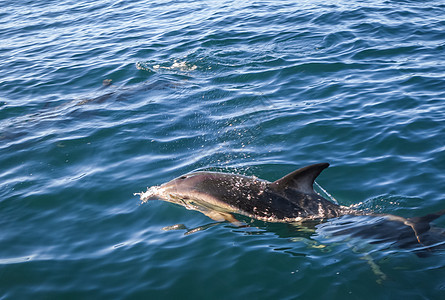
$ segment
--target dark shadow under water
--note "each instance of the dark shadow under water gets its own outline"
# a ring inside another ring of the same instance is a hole
[[[372,216],[374,215],[361,215],[359,216],[347,215],[337,218],[325,220],[314,220],[297,223],[270,223],[253,219],[238,215],[237,218],[246,225],[238,226],[225,222],[213,222],[193,228],[188,228],[182,224],[165,227],[164,230],[186,230],[185,235],[187,235],[208,229],[221,224],[225,224],[236,232],[248,235],[260,235],[268,233],[272,233],[279,238],[286,239],[293,241],[304,241],[309,245],[319,244],[320,238],[325,244],[342,242],[349,243],[353,240],[357,243],[361,244],[374,245],[379,244],[384,246],[379,249],[395,251],[399,250],[410,251],[420,257],[426,257],[445,249],[445,229],[437,227],[432,227],[428,226],[423,232],[415,232],[412,227],[398,220],[393,220],[384,215]]]

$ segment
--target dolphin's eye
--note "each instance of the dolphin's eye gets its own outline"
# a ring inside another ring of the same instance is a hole
[[[178,178],[181,180],[186,179],[188,177],[186,176],[182,176]]]

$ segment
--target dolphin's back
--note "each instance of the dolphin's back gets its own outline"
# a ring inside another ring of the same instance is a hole
[[[339,206],[323,198],[313,191],[313,183],[315,178],[329,164],[318,164],[300,169],[272,183],[258,178],[231,174],[212,172],[202,173],[203,177],[193,188],[203,194],[209,195],[214,199],[222,204],[226,204],[238,210],[238,212],[255,218],[270,221],[290,221],[302,218],[327,218],[339,216]]]

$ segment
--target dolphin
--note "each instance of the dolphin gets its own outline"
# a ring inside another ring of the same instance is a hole
[[[314,191],[313,184],[315,179],[329,164],[324,162],[299,169],[274,182],[270,182],[254,177],[217,172],[197,172],[183,175],[162,185],[149,188],[147,192],[138,194],[144,202],[154,199],[159,199],[181,205],[189,209],[196,210],[217,221],[234,221],[233,213],[268,222],[294,222],[306,219],[334,218],[346,213],[347,208],[335,204],[325,199]]]
[[[425,246],[422,236],[430,230],[430,222],[445,214],[445,209],[434,214],[429,214],[423,217],[409,218],[386,214],[373,214],[339,205],[327,200],[313,190],[313,185],[315,180],[323,170],[328,167],[329,163],[318,163],[301,168],[273,182],[267,181],[259,178],[220,172],[197,172],[186,174],[161,185],[148,188],[146,192],[136,193],[143,202],[159,199],[183,206],[188,209],[198,211],[218,222],[228,221],[237,225],[243,225],[235,218],[234,214],[266,222],[281,223],[299,223],[316,220],[321,222],[328,219],[338,218],[346,215],[359,216],[372,216],[377,217],[389,224],[395,224],[408,233],[404,233],[404,237],[409,236],[411,244]],[[375,234],[374,227],[368,227],[367,231],[362,228],[358,232],[366,232]],[[388,230],[384,229],[378,232],[384,233]]]

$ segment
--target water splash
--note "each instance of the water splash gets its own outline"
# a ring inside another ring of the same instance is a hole
[[[323,197],[324,196],[330,200],[334,203],[338,205],[339,204],[337,200],[322,187],[316,182],[313,183],[316,185],[317,189],[318,189],[321,191]]]
[[[162,197],[161,196],[166,193],[165,192],[164,189],[160,186],[154,186],[147,188],[147,191],[145,192],[138,193],[134,193],[134,196],[140,196],[140,200],[144,203],[156,196]]]
[[[170,63],[166,64],[154,64],[152,65],[146,62],[137,62],[135,67],[139,70],[151,71],[168,70],[176,71],[187,72],[193,71],[197,69],[197,66],[186,61],[180,60],[175,59],[170,65]]]

